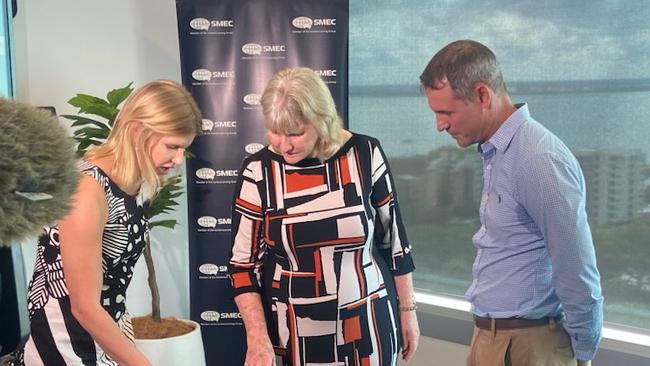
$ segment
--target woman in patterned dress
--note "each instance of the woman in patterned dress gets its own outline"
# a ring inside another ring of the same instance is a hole
[[[135,348],[130,320],[125,304],[125,293],[132,276],[132,270],[144,247],[144,236],[148,229],[144,209],[158,188],[163,176],[182,162],[184,149],[189,145],[200,130],[200,113],[190,94],[177,83],[167,80],[158,80],[147,84],[133,91],[117,116],[107,141],[87,152],[80,163],[81,179],[73,200],[71,211],[57,224],[46,229],[39,240],[33,278],[29,287],[28,304],[30,315],[30,338],[18,354],[20,365],[151,365],[144,355]]]
[[[394,185],[386,159],[377,139],[344,130],[327,85],[309,68],[297,67],[279,71],[267,85],[261,99],[270,145],[244,160],[236,188],[233,209],[233,242],[230,271],[236,302],[244,322],[247,338],[246,366],[275,366],[275,354],[282,356],[284,365],[396,365],[400,349],[404,360],[409,361],[416,349],[419,336],[411,274],[414,268],[409,245],[400,216]]]

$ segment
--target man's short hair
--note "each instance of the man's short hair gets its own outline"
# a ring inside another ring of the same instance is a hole
[[[508,93],[506,88],[499,65],[493,52],[486,46],[476,41],[470,40],[458,40],[447,45],[434,55],[420,76],[420,81],[423,88],[441,89],[447,82],[457,98],[468,101],[474,97],[474,88],[478,82],[487,84],[496,94]]]

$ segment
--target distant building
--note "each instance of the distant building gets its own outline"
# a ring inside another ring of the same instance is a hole
[[[645,156],[640,150],[606,150],[585,149],[574,152],[582,168],[585,177],[587,190],[587,209],[590,223],[598,225],[617,224],[628,222],[635,218],[645,206],[644,193],[644,172],[646,168]]]
[[[412,203],[424,203],[426,199],[426,187],[420,175],[408,174],[399,174],[395,176],[396,185],[398,189],[398,197],[401,203],[411,204]]]
[[[473,150],[465,150],[452,147],[443,147],[431,152],[427,158],[425,167],[419,171],[406,174],[400,174],[395,177],[396,183],[399,188],[399,197],[402,202],[416,203],[422,209],[430,211],[435,210],[450,216],[471,217],[476,215],[482,182],[481,173],[481,163],[480,159]]]

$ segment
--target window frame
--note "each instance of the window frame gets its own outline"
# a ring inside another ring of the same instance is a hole
[[[431,294],[416,290],[415,295],[418,306],[418,318],[422,336],[469,346],[473,330],[473,322],[469,302],[463,299],[441,295]],[[637,366],[647,365],[650,360],[650,330],[643,329],[609,322],[605,322],[602,333],[603,338],[596,356],[597,364],[623,364],[627,366]]]
[[[2,20],[2,29],[5,37],[4,48],[7,66],[7,85],[0,87],[2,88],[7,87],[7,94],[3,96],[9,99],[15,99],[15,88],[16,84],[14,64],[15,65],[13,46],[13,30],[12,26],[13,14],[13,5],[11,0],[2,0],[1,4],[3,13]],[[1,73],[5,70],[0,70]]]

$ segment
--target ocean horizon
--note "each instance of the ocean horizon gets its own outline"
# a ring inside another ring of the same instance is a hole
[[[514,103],[527,103],[532,117],[550,130],[566,143],[572,151],[584,149],[641,151],[647,160],[650,150],[650,91],[626,91],[624,92],[597,92],[546,94],[510,94]],[[393,96],[363,95],[351,94],[349,101],[349,126],[352,131],[370,135],[379,139],[388,157],[404,157],[426,154],[433,150],[445,146],[456,146],[456,142],[447,134],[438,132],[435,127],[435,119],[427,104],[425,96],[415,94],[397,99]]]

